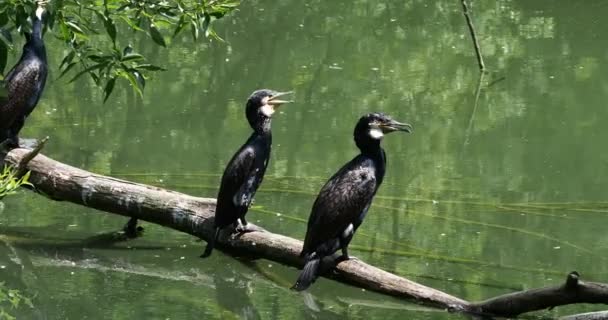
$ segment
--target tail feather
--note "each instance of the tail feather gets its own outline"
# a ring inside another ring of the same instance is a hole
[[[202,258],[206,258],[210,256],[217,241],[221,229],[218,227],[216,227],[214,237],[208,242],[204,252],[200,257]]]
[[[314,258],[308,261],[307,261],[298,278],[296,282],[291,288],[297,291],[301,291],[305,290],[314,283],[317,278],[321,260],[318,258]]]

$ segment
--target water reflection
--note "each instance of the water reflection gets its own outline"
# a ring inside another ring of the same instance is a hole
[[[221,308],[233,313],[238,319],[253,320],[261,319],[261,318],[259,313],[250,299],[249,296],[254,293],[254,289],[252,281],[248,279],[240,273],[230,269],[220,268],[214,276],[215,289],[217,302]]]

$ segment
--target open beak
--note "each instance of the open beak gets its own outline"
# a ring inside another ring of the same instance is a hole
[[[409,133],[411,133],[413,129],[411,125],[406,123],[401,123],[397,121],[393,120],[389,121],[391,122],[385,123],[380,125],[380,127],[383,132],[384,133],[388,133],[396,131],[403,131]]]
[[[283,104],[291,103],[294,101],[288,100],[283,100],[278,98],[288,95],[293,94],[293,91],[289,91],[287,92],[278,92],[269,98],[267,103],[273,107],[277,107]]]

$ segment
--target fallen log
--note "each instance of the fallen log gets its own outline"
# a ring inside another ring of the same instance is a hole
[[[206,240],[213,236],[213,218],[215,206],[215,199],[196,197],[164,189],[96,174],[61,163],[40,154],[25,163],[21,160],[32,153],[26,149],[13,149],[6,155],[5,163],[24,166],[31,172],[30,181],[37,191],[55,200],[67,201],[100,210],[154,223],[190,234]],[[458,312],[464,312],[489,316],[513,316],[523,313],[573,303],[599,303],[608,304],[608,284],[585,282],[580,281],[577,273],[570,273],[565,284],[561,286],[528,290],[508,294],[476,303],[467,301],[382,270],[358,260],[354,259],[341,262],[330,272],[323,275],[341,282],[437,308]],[[299,255],[302,245],[301,241],[285,236],[269,232],[254,226],[258,230],[235,237],[221,235],[216,248],[227,252],[275,261],[290,266],[300,268],[304,265]]]
[[[193,197],[188,195],[155,187],[91,173],[56,161],[40,154],[27,163],[27,168],[31,173],[29,181],[34,185],[37,191],[55,200],[62,200],[121,215],[158,224],[208,240],[214,235],[213,222],[215,199]],[[357,260],[341,262],[336,268],[336,274],[331,276],[339,281],[355,285],[369,290],[417,301],[423,304],[441,308],[452,308],[460,310],[467,302],[443,292],[405,279]],[[263,258],[299,268],[303,267],[303,261],[299,256],[302,246],[302,241],[265,231],[254,231],[242,235],[237,238],[220,237],[217,247],[221,250],[226,250],[259,258]],[[25,155],[29,153],[27,149],[15,149],[7,154],[5,161],[10,164],[17,165]]]

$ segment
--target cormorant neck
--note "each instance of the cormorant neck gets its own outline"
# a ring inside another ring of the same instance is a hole
[[[355,141],[357,146],[360,150],[362,154],[373,156],[379,155],[382,153],[382,149],[380,145],[381,139],[374,139],[368,136],[363,137],[359,137],[355,136]]]
[[[251,127],[253,128],[255,133],[259,135],[270,135],[271,133],[271,118],[265,117],[259,121],[258,121]]]
[[[42,38],[42,28],[43,24],[41,20],[35,16],[33,24],[33,30],[24,46],[23,55],[24,56],[33,54],[42,60],[46,61],[46,52],[44,42]]]
[[[43,26],[42,20],[37,17],[35,17],[33,23],[33,27],[32,38],[37,39],[42,39],[42,24]]]

